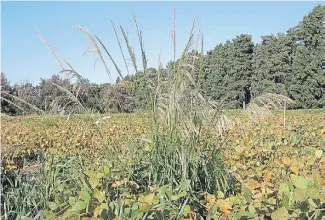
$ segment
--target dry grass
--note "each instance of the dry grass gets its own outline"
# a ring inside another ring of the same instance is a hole
[[[293,104],[293,100],[283,95],[271,93],[266,93],[255,98],[248,104],[246,109],[245,110],[246,113],[252,121],[256,122],[263,119],[268,116],[272,114],[272,110],[281,110],[283,109],[285,113],[286,108],[291,104]]]

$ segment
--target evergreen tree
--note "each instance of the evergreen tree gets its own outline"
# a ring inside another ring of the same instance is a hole
[[[319,5],[313,9],[313,11],[303,18],[303,20],[296,28],[291,30],[288,34],[294,37],[296,42],[296,50],[293,58],[292,69],[292,74],[288,77],[290,82],[288,92],[295,101],[295,108],[315,108],[324,106],[325,100],[325,72],[322,68],[322,64],[325,60],[325,27],[324,23],[325,19],[325,6],[321,6]]]
[[[286,89],[286,80],[292,73],[292,66],[293,40],[288,36],[284,34],[278,34],[277,36],[273,35],[262,36],[262,43],[255,47],[253,62],[252,90],[252,96],[255,97],[261,95],[265,93],[275,93],[284,95],[288,95]]]

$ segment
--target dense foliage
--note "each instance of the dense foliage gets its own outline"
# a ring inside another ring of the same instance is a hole
[[[150,152],[154,146],[149,142],[142,142],[151,136],[146,128],[150,123],[147,115],[114,115],[110,120],[104,120],[98,124],[105,141],[104,145],[94,126],[97,116],[73,116],[68,122],[63,118],[56,116],[29,118],[2,118],[3,129],[1,131],[3,151],[3,162],[6,162],[7,175],[19,175],[16,180],[2,179],[3,197],[2,217],[12,219],[16,216],[34,216],[42,211],[47,220],[57,215],[70,219],[80,216],[96,219],[161,219],[165,218],[198,219],[203,216],[207,219],[252,219],[256,217],[278,219],[305,219],[324,215],[325,195],[325,128],[323,123],[325,116],[323,112],[288,111],[285,128],[282,114],[277,114],[257,124],[252,124],[244,114],[238,113],[230,117],[237,117],[235,128],[221,139],[214,137],[215,142],[222,144],[225,151],[218,156],[218,161],[224,160],[232,175],[232,191],[216,190],[199,190],[191,187],[191,182],[181,182],[177,185],[173,185],[173,180],[163,184],[148,184],[145,172],[149,172]],[[25,158],[25,162],[19,159],[21,155],[26,155],[27,152],[45,152],[45,160],[32,156]],[[137,137],[139,142],[127,145]],[[162,176],[163,171],[155,171]],[[27,184],[26,178],[33,180]],[[132,175],[127,172],[130,168]],[[121,177],[122,169],[125,173]],[[212,175],[211,170],[207,174]]]
[[[202,62],[196,62],[197,67],[192,77],[201,86],[202,92],[205,96],[217,101],[223,101],[228,108],[241,108],[253,98],[267,92],[274,92],[288,96],[295,101],[293,108],[322,108],[325,104],[325,6],[316,6],[298,25],[283,33],[262,36],[262,42],[254,44],[250,35],[242,34],[233,39],[218,45],[204,56]],[[119,76],[115,85],[105,84],[100,85],[92,83],[85,79],[80,80],[76,83],[62,78],[58,75],[54,75],[51,79],[42,79],[39,84],[35,86],[29,83],[11,86],[2,72],[1,81],[2,94],[1,109],[3,113],[12,114],[31,113],[25,107],[23,112],[20,107],[26,105],[21,100],[29,103],[46,112],[65,112],[61,109],[55,108],[58,102],[53,103],[56,98],[66,93],[52,83],[54,83],[76,94],[85,108],[98,112],[132,112],[138,109],[146,109],[150,107],[146,86],[145,77],[149,77],[153,81],[157,81],[157,70],[153,68],[148,68],[145,74],[139,70],[133,75],[127,75],[122,82]],[[174,66],[172,60],[166,67],[161,69],[161,81],[166,75]],[[200,59],[201,53],[191,51],[188,59]],[[17,105],[17,100],[6,93],[16,96],[21,99]],[[201,77],[198,70],[202,67],[203,71]],[[126,81],[130,83],[121,83]]]

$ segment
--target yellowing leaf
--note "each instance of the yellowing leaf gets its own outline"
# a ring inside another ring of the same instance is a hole
[[[119,181],[117,181],[111,185],[113,186],[111,187],[115,188],[120,186],[121,184],[121,182]]]
[[[290,167],[290,169],[294,174],[298,175],[299,171],[299,169],[297,165],[292,164]]]
[[[289,214],[286,208],[285,207],[281,207],[283,208],[278,209],[271,214],[271,218],[275,220],[287,220],[289,218]]]
[[[146,212],[150,210],[154,196],[154,193],[151,193],[145,196],[141,195],[138,199],[139,203],[139,207],[141,211]]]
[[[228,198],[224,200],[222,199],[218,199],[216,202],[217,207],[223,212],[227,214],[229,214],[231,209],[232,209],[232,202],[228,199],[230,198]]]
[[[207,193],[206,198],[207,203],[214,203],[216,199],[217,198],[213,195],[208,194]]]
[[[321,158],[323,154],[323,150],[319,150],[315,151],[315,156],[318,160],[319,159]]]
[[[258,200],[262,198],[263,194],[262,193],[258,193],[254,195],[253,194],[253,198]]]
[[[100,192],[96,187],[94,190],[94,192],[93,196],[101,203],[104,201],[105,197],[105,196],[104,192]]]
[[[272,173],[271,172],[267,172],[264,179],[265,179],[265,182],[270,182],[271,176],[272,178]]]
[[[284,156],[283,158],[282,156],[282,160],[283,164],[288,165],[292,164],[291,163],[291,159],[288,157]]]
[[[132,199],[124,199],[124,204],[126,205],[130,205],[135,201]]]
[[[224,193],[220,191],[217,191],[217,195],[219,199],[225,198],[224,197]]]
[[[102,210],[103,212],[103,207],[102,209],[99,205],[98,207],[96,207],[93,213],[93,217],[97,218],[100,214],[101,215]]]
[[[253,190],[259,187],[259,183],[255,180],[249,180],[246,184],[249,189],[252,190]]]

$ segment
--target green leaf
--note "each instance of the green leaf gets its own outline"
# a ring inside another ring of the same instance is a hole
[[[138,203],[139,202],[135,202],[135,204],[134,202],[131,208],[132,211],[137,210],[139,208]]]
[[[69,203],[71,206],[75,204],[76,202],[76,198],[74,197],[69,197]]]
[[[23,220],[35,220],[33,218],[29,217],[22,216],[20,219]]]
[[[312,199],[320,199],[320,194],[318,189],[316,188],[308,188],[307,192],[307,196],[311,198]]]
[[[290,203],[288,195],[284,194],[282,196],[282,203],[288,210],[289,206],[289,202]]]
[[[169,197],[167,198],[171,198],[172,194],[172,190],[171,186],[168,186],[166,190],[166,195]]]
[[[44,213],[44,219],[55,219],[56,215],[55,216],[55,212],[49,210],[45,210]]]
[[[166,190],[168,187],[168,185],[165,185],[161,187],[158,189],[158,194],[162,200],[164,198],[166,191]]]
[[[87,170],[84,172],[88,177],[95,176],[96,176],[96,172],[92,170]]]
[[[191,211],[191,207],[189,205],[185,205],[183,211],[183,215],[185,216]]]
[[[96,176],[90,176],[89,178],[89,182],[93,190],[94,189],[99,185],[99,178]]]
[[[80,211],[85,209],[87,207],[88,203],[89,202],[82,201],[78,201],[71,207],[71,211],[74,212],[80,212]]]
[[[124,204],[127,205],[131,205],[133,201],[134,203],[134,200],[132,199],[124,199]]]
[[[54,202],[47,202],[47,204],[51,211],[52,210],[53,211],[57,209],[57,204]]]
[[[252,202],[248,207],[248,210],[251,214],[256,215],[256,210]]]
[[[102,192],[100,192],[96,187],[94,190],[94,195],[93,193],[94,198],[96,198],[101,204],[103,202],[105,198],[105,194]]]
[[[151,214],[150,215],[145,218],[147,219],[151,219],[149,220],[155,219],[155,215],[157,214],[153,213]]]
[[[242,191],[243,195],[248,203],[250,203],[252,200],[252,193],[250,189],[243,184],[242,187]]]
[[[136,220],[141,218],[143,216],[144,212],[143,212],[139,209],[136,210],[132,212],[132,218],[131,216],[132,220]]]
[[[64,212],[63,217],[63,219],[65,219],[69,218],[74,215],[76,214],[74,213],[76,212],[72,211],[72,208],[68,209]]]
[[[321,139],[320,141],[320,145],[324,147],[325,147],[325,139]]]
[[[311,187],[315,186],[315,182],[313,178],[310,178],[306,179],[308,186],[309,187]]]
[[[278,190],[280,197],[285,193],[285,194],[289,194],[290,190],[289,184],[286,182],[282,183],[281,183],[279,187],[279,192]]]
[[[281,207],[283,208],[278,209],[271,214],[271,218],[275,220],[287,220],[289,218],[289,214],[286,208],[285,207]]]
[[[104,175],[108,176],[110,174],[110,170],[108,166],[104,166]]]
[[[80,195],[81,198],[86,202],[87,202],[87,203],[91,201],[91,197],[89,193],[85,190],[82,190],[79,195]]]
[[[307,189],[308,185],[308,184],[307,180],[303,177],[292,174],[290,176],[294,186],[301,189]]]
[[[172,195],[171,198],[172,201],[178,200],[178,199],[183,197],[187,195],[187,192],[185,191],[182,192],[176,195]]]
[[[124,215],[126,216],[130,216],[131,210],[130,208],[125,208],[124,211]]]
[[[315,186],[315,187],[320,188],[322,184],[321,185],[322,179],[322,178],[319,172],[315,172],[314,170],[313,174],[313,178]]]
[[[253,218],[255,215],[247,211],[241,211],[237,213],[234,217],[234,219],[242,219]]]
[[[319,208],[317,204],[313,201],[314,200],[310,198],[307,200],[310,206],[312,211],[313,211],[318,208]]]
[[[96,176],[99,180],[100,179],[104,176],[104,173],[100,172],[96,172]]]
[[[294,197],[296,201],[301,202],[305,201],[307,198],[306,192],[308,191],[298,188],[297,187],[294,191]]]
[[[223,199],[224,197],[224,193],[220,191],[217,191],[217,196],[219,199]]]
[[[154,196],[152,203],[153,205],[157,205],[159,202],[160,197],[158,196]]]
[[[99,206],[103,209],[108,209],[108,204],[107,203],[103,203]]]

